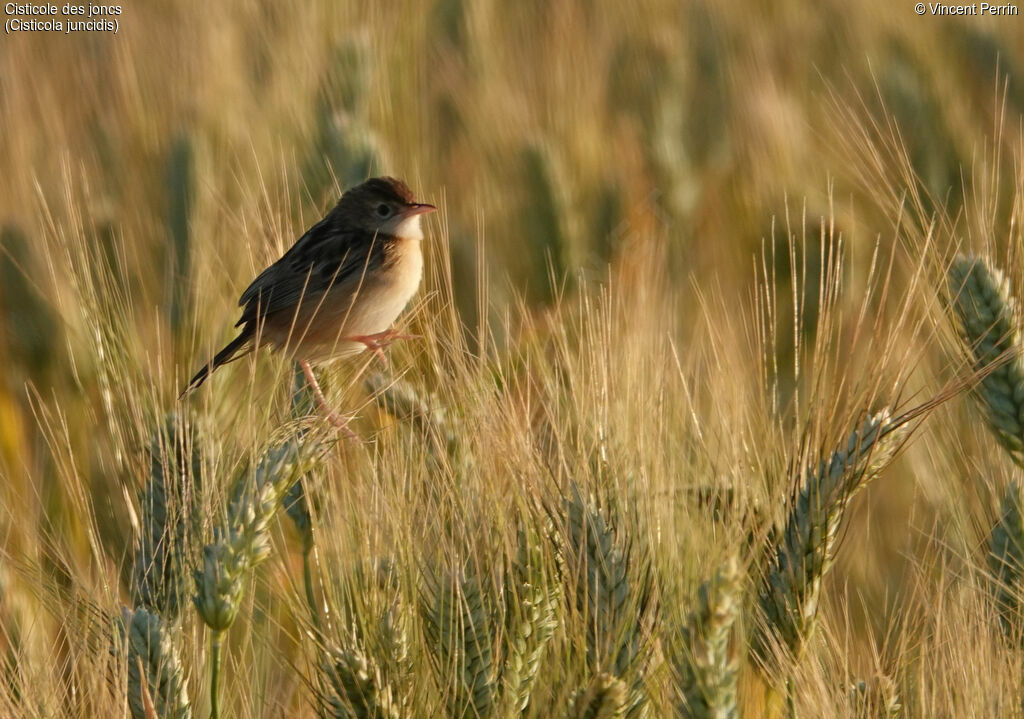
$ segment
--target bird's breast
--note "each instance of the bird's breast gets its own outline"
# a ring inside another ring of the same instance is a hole
[[[411,296],[417,290],[422,278],[423,266],[422,241],[415,239],[402,239],[395,243],[384,264],[386,273],[389,269],[394,277],[393,281]]]
[[[295,310],[267,318],[263,340],[279,347],[290,347],[306,359],[323,360],[360,353],[366,346],[345,338],[377,334],[390,328],[417,291],[423,275],[423,259],[420,241],[402,239],[389,246],[380,264],[336,284],[324,293],[307,296]]]
[[[389,329],[416,292],[422,279],[423,269],[423,260],[420,241],[399,240],[388,246],[382,262],[378,267],[368,270],[360,276],[351,278],[328,291],[328,296],[321,311],[327,315],[314,322],[347,336],[374,334]]]

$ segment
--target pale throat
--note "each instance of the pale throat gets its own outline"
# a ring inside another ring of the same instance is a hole
[[[418,214],[413,216],[404,218],[399,218],[390,229],[389,234],[408,240],[417,240],[422,241],[424,238],[420,222],[421,216]]]

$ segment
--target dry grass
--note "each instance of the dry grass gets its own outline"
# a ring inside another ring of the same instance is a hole
[[[1024,185],[1022,139],[1024,26],[1016,19],[925,19],[879,0],[808,9],[799,3],[558,2],[220,3],[164,0],[125,7],[118,36],[5,35],[0,55],[0,715],[141,717],[230,716],[435,717],[1021,716],[1022,670],[1017,396]],[[361,441],[326,442],[285,361],[262,353],[224,369],[185,403],[174,400],[187,376],[229,332],[238,291],[324,211],[338,191],[370,173],[396,173],[443,209],[428,229],[426,285],[401,323],[423,339],[392,347],[386,368],[366,359],[320,368],[330,400],[355,419]],[[995,277],[983,304],[957,292]]]

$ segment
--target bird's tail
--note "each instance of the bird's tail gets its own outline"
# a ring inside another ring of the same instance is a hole
[[[249,327],[245,327],[236,338],[231,341],[216,354],[210,363],[203,366],[191,380],[178,398],[181,399],[188,395],[191,391],[199,387],[207,378],[210,374],[220,366],[233,360],[241,348],[248,343],[251,335]]]

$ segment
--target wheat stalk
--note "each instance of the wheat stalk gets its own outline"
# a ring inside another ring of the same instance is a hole
[[[320,607],[317,600],[313,577],[313,564],[315,545],[311,498],[317,508],[319,495],[309,496],[310,486],[316,486],[314,482],[315,476],[312,472],[297,478],[288,489],[284,499],[284,510],[292,521],[302,540],[303,556],[303,583],[312,621],[319,629],[320,623]],[[291,415],[294,420],[300,421],[315,411],[315,396],[300,365],[295,362],[293,370],[293,377],[291,403]]]
[[[313,524],[311,508],[302,475],[288,489],[284,501],[285,511],[294,524],[302,539],[304,555],[312,551],[314,545]],[[300,365],[295,363],[293,371],[293,377],[291,401],[291,417],[298,421],[315,413],[315,400],[313,391],[307,381]]]

